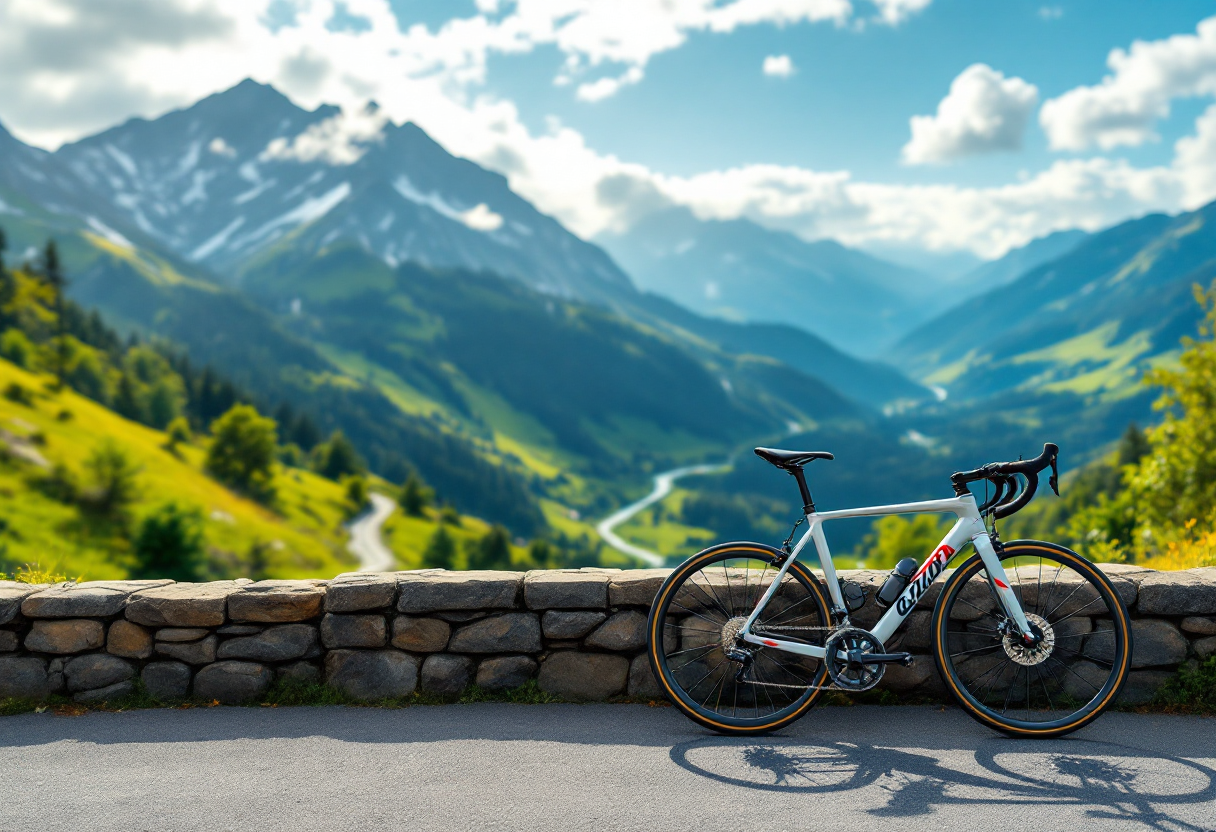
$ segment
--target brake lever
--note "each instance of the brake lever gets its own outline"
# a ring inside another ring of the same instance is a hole
[[[1057,458],[1058,454],[1053,454],[1050,459],[1050,464],[1052,473],[1049,479],[1049,485],[1057,497],[1059,496],[1058,479]]]

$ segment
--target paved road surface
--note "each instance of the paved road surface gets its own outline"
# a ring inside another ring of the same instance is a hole
[[[331,708],[166,710],[64,717],[47,714],[0,718],[0,830],[13,830],[429,830],[654,830],[660,832],[739,830],[1009,830],[1216,830],[1216,719],[1110,714],[1069,740],[1016,742],[986,731],[953,708],[821,708],[780,736],[732,740],[703,733],[670,708],[623,705],[498,705],[494,704],[384,710]]]
[[[722,463],[690,466],[674,469],[658,474],[654,477],[654,487],[647,496],[624,507],[600,522],[596,527],[598,533],[606,543],[621,552],[637,559],[647,566],[660,567],[665,564],[665,556],[628,542],[615,533],[615,528],[629,520],[638,513],[669,495],[673,489],[675,482],[684,477],[711,473],[723,470],[731,463]]]
[[[359,558],[361,571],[377,572],[382,571],[392,571],[397,567],[394,555],[384,544],[380,534],[382,526],[395,509],[396,503],[387,496],[374,492],[369,495],[371,509],[362,514],[350,524],[351,538],[347,545],[348,550]]]

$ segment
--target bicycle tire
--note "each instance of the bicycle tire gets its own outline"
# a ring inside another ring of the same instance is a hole
[[[1026,614],[1037,616],[1052,637],[1051,645],[1036,652],[1027,650],[1018,640],[1002,634],[1003,612],[988,581],[984,563],[977,554],[968,559],[946,580],[933,612],[933,652],[940,676],[957,703],[975,720],[1010,736],[1048,738],[1068,734],[1095,720],[1116,699],[1130,668],[1133,641],[1126,607],[1109,578],[1079,554],[1057,544],[1021,539],[1004,545],[1002,563]],[[997,681],[1010,673],[1008,689],[999,713],[990,694]],[[1044,562],[1055,564],[1047,592],[1043,590]],[[1022,580],[1035,571],[1034,563],[1017,564],[1017,560],[1037,560],[1037,583]],[[1093,597],[1077,608],[1091,593],[1071,602],[1084,585],[1090,587]],[[1026,719],[1016,719],[1008,713],[1011,703],[1024,705],[1013,713],[1026,713]],[[975,663],[976,676],[968,681],[960,671]],[[1075,584],[1063,598],[1056,595],[1056,588]],[[973,609],[954,611],[959,600]],[[1066,569],[1077,576],[1060,580]],[[996,627],[980,626],[989,617]],[[1025,674],[1025,699],[1019,678]],[[1075,618],[1075,624],[1067,628],[1062,625]],[[962,597],[970,586],[970,601]],[[976,690],[986,676],[985,688]],[[1070,711],[1073,702],[1083,703]]]
[[[678,651],[720,651],[724,636],[720,633],[715,647],[713,626],[745,618],[762,594],[764,574],[777,575],[772,563],[784,554],[779,550],[760,543],[736,542],[713,546],[690,558],[674,570],[657,592],[648,620],[648,654],[652,671],[670,701],[691,720],[715,732],[730,735],[756,735],[778,730],[803,716],[819,697],[827,674],[823,662],[798,656],[798,672],[784,671],[792,677],[808,682],[809,689],[779,708],[770,695],[771,713],[762,713],[758,706],[754,717],[739,717],[737,706],[730,715],[697,701],[695,694],[689,691],[689,678],[679,676],[687,665],[678,668],[672,660]],[[762,617],[757,624],[773,624],[801,606],[798,618],[785,621],[814,621],[808,626],[823,627],[830,625],[830,605],[819,579],[797,561],[792,564],[773,598],[771,618]],[[726,609],[738,592],[737,584],[731,584],[730,561],[759,562],[764,566],[755,588],[748,583],[753,570],[748,566],[740,608]],[[704,678],[718,679],[723,690],[732,685],[736,696],[743,685],[732,678],[739,665],[728,660],[718,662],[723,672],[714,677],[717,667],[709,669]],[[684,634],[672,645],[675,629],[695,616],[701,619],[694,634],[702,646],[685,649]],[[721,594],[716,592],[723,584],[697,583],[696,578],[704,569],[718,567],[722,568],[728,602],[721,601]],[[765,667],[775,674],[781,665],[763,646],[755,647],[757,672],[762,675]],[[796,581],[796,593],[806,593],[784,609],[776,601]],[[716,606],[718,615],[700,615],[685,605],[692,598],[701,598],[702,610]],[[750,694],[759,702],[760,694],[754,692]],[[685,596],[680,593],[686,586],[690,590]],[[795,656],[782,650],[781,657]],[[715,590],[713,598],[706,588]]]

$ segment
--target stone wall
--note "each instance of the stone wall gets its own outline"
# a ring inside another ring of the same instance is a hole
[[[487,690],[512,689],[534,678],[541,689],[569,700],[601,700],[623,695],[650,697],[660,695],[645,658],[646,614],[667,570],[578,569],[522,573],[430,570],[390,573],[349,573],[330,580],[240,580],[188,585],[166,581],[124,581],[34,586],[0,581],[0,697],[42,698],[63,693],[82,703],[116,700],[132,692],[138,677],[151,695],[163,701],[188,698],[233,703],[258,700],[280,676],[326,683],[357,699],[374,700],[422,692],[454,696],[473,683]],[[1216,568],[1164,573],[1115,564],[1105,567],[1134,616],[1134,669],[1124,693],[1126,701],[1143,701],[1183,663],[1216,654]],[[921,654],[912,668],[889,667],[883,685],[902,694],[935,695],[942,691],[929,653],[929,615],[940,581],[926,595],[890,647]],[[841,575],[873,590],[886,575],[875,572],[845,572]],[[880,612],[869,603],[853,617],[860,626],[872,625]]]

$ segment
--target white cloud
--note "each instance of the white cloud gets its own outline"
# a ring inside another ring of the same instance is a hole
[[[273,139],[262,155],[269,159],[293,159],[303,162],[311,162],[319,159],[333,165],[348,165],[358,161],[366,151],[369,144],[383,141],[383,129],[389,118],[377,106],[370,105],[358,110],[342,110],[339,114],[310,126],[307,130],[289,141],[285,138]]]
[[[951,185],[899,185],[858,181],[847,172],[754,164],[677,178],[590,147],[580,133],[555,121],[538,133],[527,128],[513,103],[480,94],[489,54],[526,52],[548,42],[568,56],[562,71],[577,95],[592,68],[616,81],[660,52],[677,47],[690,31],[808,20],[848,23],[854,8],[844,1],[755,0],[648,3],[639,19],[593,26],[623,4],[570,0],[526,0],[502,5],[498,14],[451,21],[434,32],[418,25],[402,33],[385,0],[347,0],[349,12],[370,22],[367,31],[329,31],[332,0],[299,0],[294,18],[273,32],[262,22],[271,0],[8,0],[0,31],[0,115],[21,138],[53,144],[115,123],[132,114],[151,116],[233,85],[246,76],[273,84],[303,106],[339,103],[344,115],[323,131],[294,138],[275,151],[343,162],[376,135],[358,117],[369,97],[395,122],[413,120],[449,150],[503,172],[518,193],[583,236],[627,226],[656,204],[682,203],[702,217],[745,217],[810,238],[834,237],[853,245],[874,241],[902,242],[943,250],[966,248],[989,257],[1055,229],[1077,227],[1095,229],[1145,211],[1194,207],[1216,194],[1216,113],[1205,113],[1191,138],[1178,142],[1173,164],[1143,169],[1105,158],[1066,160],[1014,184],[983,188]],[[63,60],[63,25],[47,23],[47,19],[89,20],[85,33],[75,35],[91,53],[76,66]],[[491,233],[502,219],[490,206],[447,205],[468,227]],[[158,14],[156,31],[131,25],[130,7]],[[924,4],[875,4],[893,22]],[[941,135],[951,134],[940,110],[932,120]],[[967,134],[971,143],[988,134],[977,128]],[[126,7],[107,21],[105,9]]]
[[[872,0],[873,4],[877,7],[879,19],[883,22],[892,25],[897,25],[903,22],[913,14],[922,10],[930,4],[931,0]]]
[[[910,121],[911,138],[902,151],[903,160],[910,164],[939,163],[952,161],[960,157],[996,151],[1020,149],[1025,128],[1038,99],[1038,88],[1017,77],[1007,77],[981,62],[968,67],[955,78],[948,94],[939,104],[935,116],[913,116]]]
[[[788,55],[772,55],[768,56],[764,59],[762,67],[763,73],[767,76],[787,78],[794,74],[795,68],[791,59]]]
[[[1156,41],[1135,41],[1129,50],[1113,49],[1106,61],[1112,72],[1096,85],[1078,87],[1044,103],[1039,119],[1054,149],[1081,150],[1095,145],[1106,150],[1121,145],[1136,146],[1157,138],[1152,125],[1169,114],[1171,98],[1216,95],[1216,16],[1200,22],[1195,34],[1176,35]]]
[[[585,83],[579,86],[576,95],[579,100],[590,102],[595,102],[614,95],[624,86],[639,83],[645,75],[640,67],[635,66],[630,68],[619,76],[601,78],[593,82]]]

